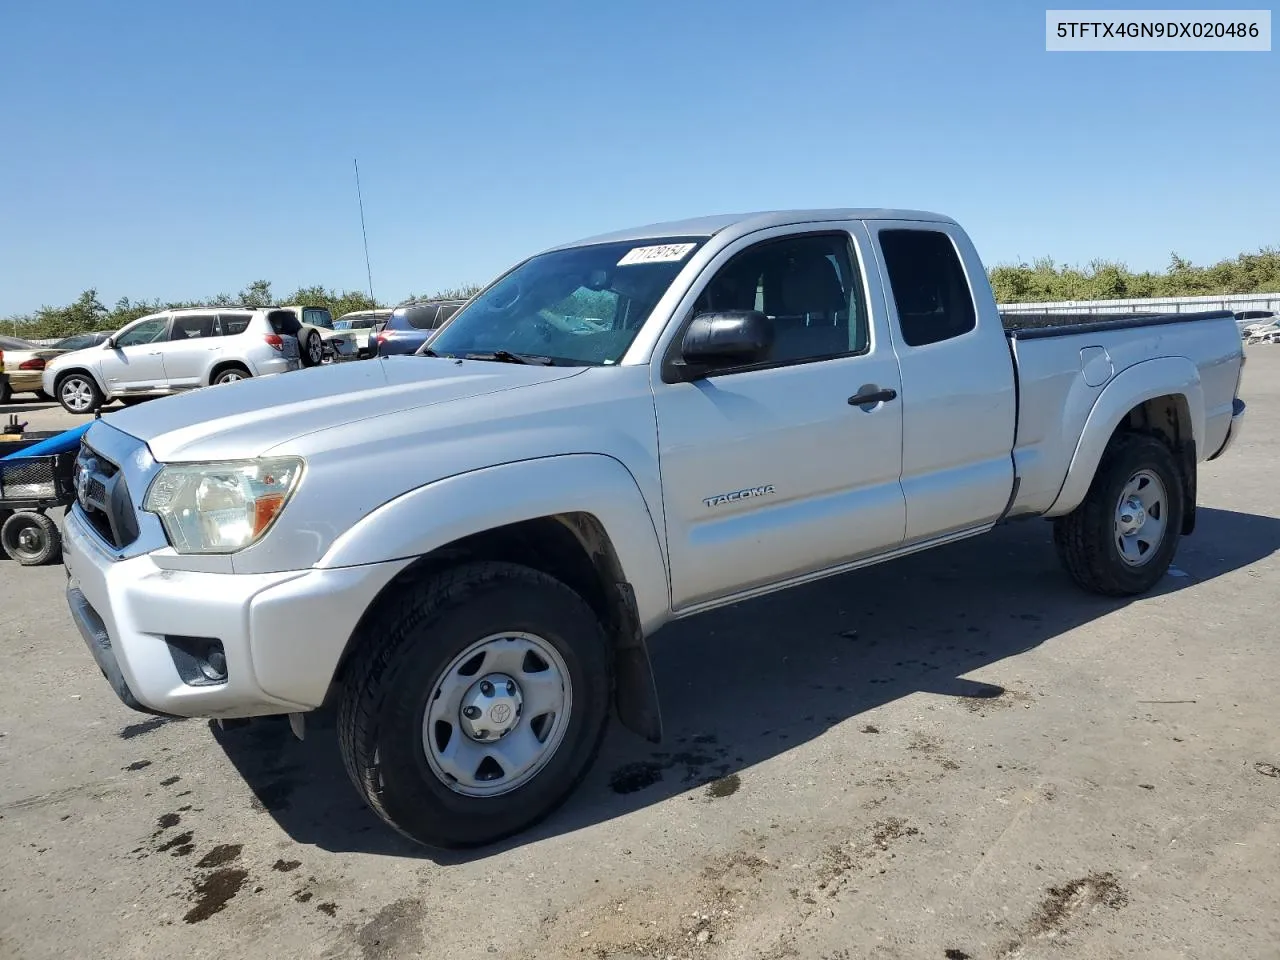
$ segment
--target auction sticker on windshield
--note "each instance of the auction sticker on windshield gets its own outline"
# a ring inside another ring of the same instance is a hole
[[[695,247],[697,243],[682,243],[678,244],[663,244],[632,248],[618,262],[617,266],[665,262],[675,262],[681,260]]]

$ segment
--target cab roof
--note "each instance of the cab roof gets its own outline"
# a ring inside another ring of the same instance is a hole
[[[811,222],[854,220],[906,220],[956,224],[953,219],[941,214],[918,210],[883,208],[828,208],[761,211],[748,213],[715,215],[644,225],[589,237],[551,247],[547,251],[587,245],[617,242],[630,242],[671,237],[707,238],[730,229],[738,236],[766,228]]]

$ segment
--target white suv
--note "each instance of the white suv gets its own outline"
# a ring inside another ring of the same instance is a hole
[[[297,338],[288,332],[296,327],[292,313],[283,310],[220,308],[178,309],[145,316],[123,328],[99,346],[64,354],[47,363],[43,375],[42,388],[71,413],[86,414],[115,398],[127,403],[211,385],[301,369]]]

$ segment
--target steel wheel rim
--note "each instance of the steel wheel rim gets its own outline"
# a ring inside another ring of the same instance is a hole
[[[484,637],[458,654],[438,676],[422,720],[422,742],[428,765],[437,778],[451,790],[468,797],[494,797],[514,791],[534,778],[555,755],[567,732],[572,706],[572,683],[565,660],[548,641],[532,633],[504,632]]]
[[[1167,532],[1168,496],[1164,483],[1154,471],[1143,469],[1133,474],[1123,487],[1116,506],[1113,538],[1122,562],[1131,567],[1143,567],[1157,554]]]
[[[323,347],[319,335],[312,335],[308,340],[307,348],[309,357],[314,364],[319,364],[323,358]]]
[[[15,554],[24,559],[33,559],[39,555],[41,548],[42,532],[34,522],[28,521],[14,534],[12,534],[12,544]]]
[[[64,382],[61,391],[61,396],[65,404],[76,412],[85,412],[92,404],[92,392],[87,382],[77,378],[71,378]]]

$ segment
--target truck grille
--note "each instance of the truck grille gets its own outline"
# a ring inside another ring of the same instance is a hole
[[[139,537],[138,519],[123,475],[118,466],[82,442],[75,468],[76,509],[101,538],[117,549],[127,547]]]

